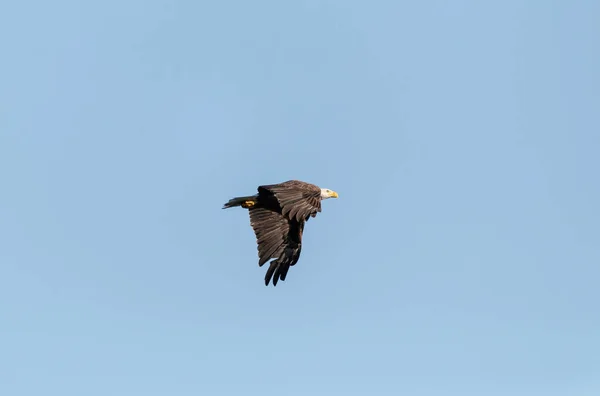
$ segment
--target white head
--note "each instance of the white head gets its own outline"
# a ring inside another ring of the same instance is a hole
[[[330,198],[338,198],[338,194],[336,192],[329,189],[325,189],[321,188],[321,198],[322,200]]]

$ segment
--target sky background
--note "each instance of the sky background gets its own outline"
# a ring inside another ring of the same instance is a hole
[[[2,2],[0,16],[0,394],[8,396],[309,395],[600,395],[600,210],[600,24],[600,2],[588,1],[236,1],[225,2],[148,0],[87,2],[58,0]],[[242,210],[220,210],[229,197],[254,193],[258,185],[299,178],[339,192],[340,199],[325,201],[323,212],[307,224],[301,260],[277,287],[265,287],[248,214]]]

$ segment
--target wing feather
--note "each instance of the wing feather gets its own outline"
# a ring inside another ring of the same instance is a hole
[[[272,278],[275,286],[280,279],[284,281],[290,266],[295,265],[299,258],[301,249],[301,241],[303,229],[303,221],[299,223],[290,220],[279,213],[262,207],[256,207],[249,210],[251,225],[256,235],[259,260],[259,266],[263,265],[271,259],[275,259],[270,264],[265,276],[265,283],[267,286]]]
[[[279,184],[258,187],[271,192],[277,199],[281,207],[282,215],[290,219],[294,219],[299,222],[315,216],[321,211],[321,193],[320,188],[311,184],[294,181],[290,181]]]
[[[272,258],[276,258],[279,252],[283,251],[289,231],[289,225],[287,219],[276,212],[263,208],[258,208],[249,210],[251,225],[255,233],[257,239],[259,260],[259,265],[261,266]]]

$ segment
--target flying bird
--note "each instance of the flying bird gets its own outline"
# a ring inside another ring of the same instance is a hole
[[[257,187],[258,195],[231,198],[222,208],[242,207],[249,210],[250,224],[254,231],[257,241],[257,247],[259,259],[258,264],[260,268],[267,262],[272,259],[264,279],[267,287],[272,278],[273,286],[277,286],[278,280],[285,281],[289,268],[297,263],[300,256],[302,245],[302,237],[305,225],[310,217],[314,218],[321,209],[321,201],[330,198],[339,198],[335,191],[297,180],[290,180],[278,184],[264,185]]]

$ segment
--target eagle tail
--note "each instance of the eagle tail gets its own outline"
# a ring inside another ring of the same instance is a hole
[[[257,194],[252,196],[236,197],[231,199],[226,203],[224,205],[222,209],[226,209],[228,208],[240,206],[246,208],[253,206],[256,202]]]

